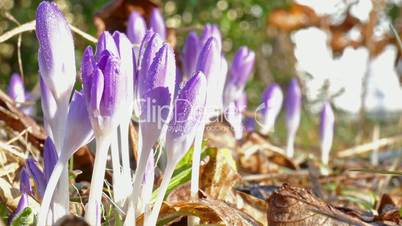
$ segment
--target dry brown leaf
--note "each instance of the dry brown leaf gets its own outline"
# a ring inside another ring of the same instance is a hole
[[[235,195],[233,189],[238,182],[240,181],[240,177],[236,170],[236,166],[229,149],[208,149],[209,160],[207,164],[201,168],[200,181],[200,188],[213,199],[222,200],[226,201],[230,203],[235,203],[236,201]]]
[[[391,197],[387,194],[383,194],[381,198],[377,212],[378,212],[379,216],[376,216],[375,219],[377,221],[389,221],[397,223],[395,224],[399,224],[401,223],[400,218],[400,211],[398,207],[394,202]]]
[[[28,133],[28,139],[37,149],[42,150],[43,143],[46,136],[43,127],[39,126],[34,120],[20,111],[15,105],[14,101],[7,96],[4,92],[0,90],[0,120],[5,122],[6,125],[17,132],[21,132],[27,129]]]
[[[267,205],[266,201],[261,199],[255,198],[255,197],[248,194],[242,192],[236,191],[237,201],[236,207],[241,211],[242,211],[248,214],[261,224],[263,225],[267,225],[268,224],[267,219]]]
[[[201,224],[216,224],[231,225],[244,226],[261,225],[247,214],[237,209],[222,201],[212,199],[208,198],[204,198],[197,202],[181,202],[175,203],[170,205],[166,203],[164,203],[159,214],[158,225],[161,224],[166,225],[170,222],[180,220],[182,217],[191,215],[196,216],[200,219]],[[137,218],[137,225],[143,225],[143,214]]]
[[[207,125],[204,131],[204,138],[208,141],[207,145],[210,147],[221,148],[227,148],[234,149],[236,144],[236,141],[234,137],[234,134],[230,126],[227,122],[222,122],[222,120],[213,120],[213,122]],[[221,117],[223,116],[218,116]]]
[[[301,5],[297,4],[292,4],[289,9],[276,9],[271,12],[267,20],[267,24],[269,28],[274,27],[281,30],[287,31],[291,31],[305,27],[314,25],[319,23],[319,18],[312,9],[306,6]]]
[[[358,218],[350,216],[344,213],[316,197],[309,191],[305,189],[291,186],[284,184],[280,189],[272,194],[268,200],[268,224],[271,226],[299,226],[322,225],[329,225],[327,226],[336,225],[369,225]]]

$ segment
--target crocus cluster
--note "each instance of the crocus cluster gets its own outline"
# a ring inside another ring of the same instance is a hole
[[[221,33],[216,25],[207,24],[201,33],[189,32],[181,53],[182,68],[177,65],[174,48],[166,42],[166,28],[161,14],[158,9],[153,9],[147,24],[142,16],[136,12],[131,13],[127,25],[127,35],[120,32],[102,32],[94,50],[92,46],[85,47],[80,68],[82,91],[74,90],[76,71],[73,39],[68,23],[54,2],[43,1],[38,6],[36,18],[36,35],[39,43],[38,60],[40,74],[41,102],[45,129],[48,136],[45,143],[43,169],[32,159],[28,159],[25,167],[21,172],[21,200],[17,212],[28,205],[27,196],[33,194],[28,175],[33,177],[38,195],[42,200],[38,218],[38,226],[52,224],[68,212],[69,199],[68,161],[75,151],[95,138],[96,142],[95,160],[89,196],[85,210],[85,220],[92,225],[101,225],[102,194],[106,167],[110,149],[113,168],[113,198],[117,206],[126,213],[123,225],[134,225],[137,213],[144,213],[145,225],[155,225],[167,189],[177,163],[193,144],[194,148],[191,184],[192,198],[197,198],[201,147],[205,125],[209,118],[225,113],[237,139],[243,138],[243,121],[248,132],[254,130],[255,122],[251,117],[244,118],[243,114],[247,107],[247,97],[244,90],[253,70],[256,54],[246,47],[240,47],[229,66],[223,53]],[[289,86],[286,97],[286,117],[288,136],[287,154],[292,157],[295,137],[300,121],[301,93],[297,80],[293,79]],[[273,83],[263,92],[260,129],[262,133],[272,132],[284,98],[279,85]],[[334,118],[330,105],[325,104],[321,116],[321,129],[323,162],[327,164],[329,150],[332,142]],[[152,206],[151,199],[154,181],[154,151],[156,143],[165,153],[167,160],[156,201]],[[139,121],[138,159],[135,174],[131,172],[128,130],[133,114]],[[18,102],[23,102],[27,99],[21,79],[15,75],[10,82],[9,94]]]

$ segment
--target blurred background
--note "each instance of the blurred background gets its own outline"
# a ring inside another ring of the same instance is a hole
[[[336,111],[336,125],[334,149],[339,150],[372,140],[374,130],[377,138],[400,134],[402,123],[399,116],[402,109],[402,90],[400,85],[402,70],[401,49],[398,43],[397,35],[402,29],[401,12],[402,0],[300,0],[296,1],[288,0],[178,0],[174,1],[151,1],[160,7],[168,27],[175,31],[178,50],[182,45],[189,30],[201,31],[203,24],[214,23],[219,26],[223,36],[223,49],[229,62],[237,49],[244,44],[256,52],[256,63],[253,76],[246,86],[249,103],[248,110],[252,111],[259,105],[262,92],[267,85],[275,81],[285,90],[290,79],[297,75],[302,85],[304,97],[302,124],[296,141],[297,148],[318,153],[319,147],[318,136],[319,110],[323,100],[330,99]],[[31,89],[36,85],[38,76],[37,53],[38,46],[34,32],[22,33],[21,51],[22,71],[18,63],[18,35],[0,45],[0,88],[5,91],[10,75],[14,72],[23,73],[26,86]],[[56,2],[63,11],[71,24],[96,37],[97,33],[93,18],[96,12],[102,9],[109,1],[105,0],[57,0]],[[39,0],[0,0],[0,35],[16,26],[33,20]],[[281,114],[275,133],[269,137],[273,143],[281,146],[285,144],[285,130],[283,114]],[[79,36],[75,35],[76,55],[78,66],[84,47],[90,43]]]

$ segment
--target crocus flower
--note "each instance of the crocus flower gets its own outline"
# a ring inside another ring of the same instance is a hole
[[[9,82],[8,88],[7,89],[7,93],[16,103],[18,108],[23,112],[28,115],[32,115],[33,110],[32,106],[20,106],[29,99],[30,99],[30,95],[29,92],[26,92],[24,86],[23,82],[19,74],[15,73],[13,73]]]
[[[229,104],[240,96],[243,91],[247,81],[249,78],[253,69],[254,64],[255,60],[255,53],[247,48],[243,46],[237,51],[234,57],[229,71],[228,80],[225,87],[224,99],[225,105]]]
[[[69,101],[70,96],[74,86],[76,75],[75,59],[73,38],[68,24],[65,18],[54,2],[42,1],[37,8],[36,17],[36,35],[39,42],[38,58],[39,64],[40,75],[43,80],[58,103],[67,106]]]
[[[129,211],[136,207],[141,185],[144,175],[148,157],[152,151],[152,147],[160,136],[166,129],[168,123],[171,117],[172,105],[175,89],[176,68],[173,50],[168,44],[164,43],[161,46],[161,41],[158,34],[154,33],[150,38],[144,38],[141,49],[145,48],[142,54],[140,49],[140,63],[141,67],[138,76],[138,96],[141,100],[140,107],[140,134],[141,140],[139,164],[135,175],[133,191],[130,204]],[[128,215],[126,222],[132,221],[133,217]]]
[[[198,58],[198,61],[196,69],[198,71],[202,71],[205,75],[207,80],[208,88],[207,102],[208,110],[207,117],[211,116],[216,115],[215,111],[221,109],[222,98],[222,94],[220,91],[223,84],[221,84],[223,75],[221,75],[223,66],[225,62],[222,57],[218,46],[218,42],[214,37],[210,37],[202,49]]]
[[[22,103],[26,101],[25,91],[23,82],[19,74],[15,73],[13,73],[9,82],[7,93],[12,99],[18,103]]]
[[[218,48],[220,52],[222,49],[222,38],[221,34],[217,25],[213,24],[206,24],[200,37],[200,45],[201,47],[205,45],[209,38],[213,37],[216,39]]]
[[[184,155],[193,143],[198,127],[203,119],[204,108],[206,102],[207,82],[202,72],[197,72],[185,85],[181,91],[180,91],[176,102],[172,120],[169,124],[166,140],[167,164],[159,191],[158,197],[153,208],[149,219],[145,221],[145,225],[155,225],[170,179],[177,163]]]
[[[321,149],[321,154],[322,164],[327,165],[329,161],[329,155],[332,144],[333,139],[334,127],[335,118],[334,113],[330,104],[330,103],[326,102],[323,107],[320,114],[320,127]]]
[[[146,25],[143,17],[138,13],[134,11],[130,14],[130,15],[128,20],[126,33],[131,42],[138,45],[140,44],[144,37],[147,29],[146,30]]]
[[[163,40],[166,40],[166,28],[163,17],[162,17],[161,13],[158,8],[153,8],[150,15],[149,24],[150,29],[154,31],[156,33],[158,33]]]
[[[38,219],[38,225],[43,225],[45,219],[57,184],[62,173],[62,172],[67,170],[66,167],[68,160],[79,148],[89,143],[93,138],[93,131],[89,119],[85,98],[79,91],[75,91],[70,104],[67,116],[66,131],[60,157],[58,158],[55,152],[54,146],[49,137],[45,142],[44,157],[44,176],[47,183],[45,194],[44,194]]]
[[[247,106],[247,97],[245,93],[242,94],[241,97],[234,101],[228,106],[226,114],[226,118],[232,127],[234,132],[235,138],[239,140],[242,137],[243,133],[243,122],[242,124],[243,118],[243,111],[246,110]]]
[[[297,79],[292,79],[288,88],[288,90],[286,98],[286,114],[287,138],[287,147],[286,151],[288,157],[293,157],[294,153],[294,142],[296,134],[298,128],[300,123],[301,111],[301,91],[297,81]]]
[[[193,74],[196,68],[198,55],[199,53],[200,46],[199,39],[196,33],[194,32],[190,32],[187,37],[185,41],[182,54],[183,70],[184,74],[187,78]]]
[[[275,83],[273,83],[266,88],[262,96],[262,104],[261,106],[263,107],[261,112],[262,118],[262,122],[260,123],[261,129],[261,133],[266,134],[274,130],[275,124],[276,119],[281,109],[283,100],[283,94],[281,89],[280,86]]]

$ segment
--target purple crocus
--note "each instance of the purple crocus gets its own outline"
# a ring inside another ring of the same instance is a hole
[[[134,11],[130,14],[130,15],[128,20],[126,33],[131,42],[138,45],[140,44],[144,37],[146,32],[146,26],[144,18],[138,13]]]
[[[301,111],[301,91],[297,79],[292,79],[288,87],[286,99],[286,115],[287,137],[287,147],[286,151],[288,157],[293,157],[294,153],[294,142],[297,131],[300,123]]]
[[[283,94],[281,89],[279,85],[275,83],[273,83],[266,88],[262,96],[262,104],[261,106],[263,107],[261,112],[262,118],[262,122],[260,123],[261,129],[261,133],[263,134],[267,134],[275,129],[275,122],[278,115],[282,107],[283,98]]]
[[[34,179],[36,185],[37,191],[40,197],[43,197],[46,187],[46,178],[45,178],[43,173],[39,167],[38,168],[38,163],[33,159],[32,158],[28,158],[26,161],[26,165],[32,178]]]
[[[222,38],[221,34],[217,25],[213,24],[206,24],[200,37],[200,45],[201,47],[205,45],[209,38],[213,37],[216,39],[219,51],[223,50],[222,49]]]
[[[329,159],[329,155],[331,148],[333,139],[334,131],[335,116],[330,103],[326,102],[323,107],[320,113],[320,122],[321,154],[321,158],[322,162],[324,165],[328,165]]]
[[[255,61],[255,53],[247,48],[243,46],[237,51],[233,59],[231,66],[229,70],[228,80],[225,86],[224,101],[226,106],[231,103],[231,102],[239,97],[243,91],[247,81],[251,74]]]
[[[163,40],[166,40],[167,36],[166,35],[166,28],[165,23],[163,17],[161,13],[158,8],[153,8],[150,15],[149,24],[150,29],[154,31],[156,33],[158,33]]]
[[[84,95],[77,91],[75,91],[70,104],[67,116],[66,131],[61,154],[59,158],[55,152],[55,148],[49,137],[45,142],[44,157],[44,175],[46,182],[46,189],[44,194],[38,219],[38,225],[43,225],[54,193],[56,186],[63,171],[67,171],[66,167],[69,158],[81,147],[89,143],[93,138],[93,131],[90,123]]]
[[[255,130],[255,122],[254,118],[250,117],[246,117],[244,120],[244,123],[245,129],[247,132],[251,132]]]
[[[183,71],[186,78],[190,77],[194,72],[197,64],[197,60],[199,52],[200,46],[199,39],[196,33],[194,32],[190,32],[187,37],[185,41],[182,53]]]
[[[72,91],[74,86],[76,75],[75,59],[73,38],[68,24],[64,16],[54,2],[42,1],[37,8],[36,17],[36,35],[39,42],[38,58],[40,74],[41,77],[58,103],[67,106]]]
[[[7,90],[7,94],[15,101],[20,104],[26,101],[25,91],[23,82],[19,74],[15,73],[13,73],[10,79],[9,84]]]
[[[210,117],[216,115],[216,111],[221,109],[222,101],[222,95],[221,91],[224,84],[224,75],[221,74],[223,71],[225,63],[220,53],[218,42],[214,37],[210,37],[202,49],[198,58],[198,61],[196,69],[197,71],[201,71],[205,74],[207,81],[208,87],[207,104],[208,108],[207,117]]]
[[[232,127],[234,132],[235,138],[238,140],[242,138],[243,132],[243,122],[242,124],[243,118],[243,111],[246,110],[247,106],[247,96],[243,91],[243,94],[236,100],[231,103],[226,110],[226,118]]]
[[[173,114],[172,120],[169,124],[166,140],[167,164],[159,191],[157,199],[154,205],[149,219],[146,219],[144,225],[155,225],[170,179],[177,163],[184,155],[193,143],[197,131],[203,118],[204,109],[206,101],[207,83],[205,78],[202,72],[197,72],[185,85],[180,91],[176,101],[175,108]]]
[[[176,67],[173,49],[167,44],[161,42],[158,34],[152,34],[148,33],[144,39],[141,48],[146,50],[140,51],[140,68],[138,76],[138,96],[140,100],[140,135],[141,139],[140,152],[139,164],[136,171],[129,210],[133,210],[136,206],[146,167],[146,162],[152,151],[152,147],[166,128],[171,116],[173,99],[175,91]],[[128,216],[125,222],[129,222],[133,219],[132,216]]]

